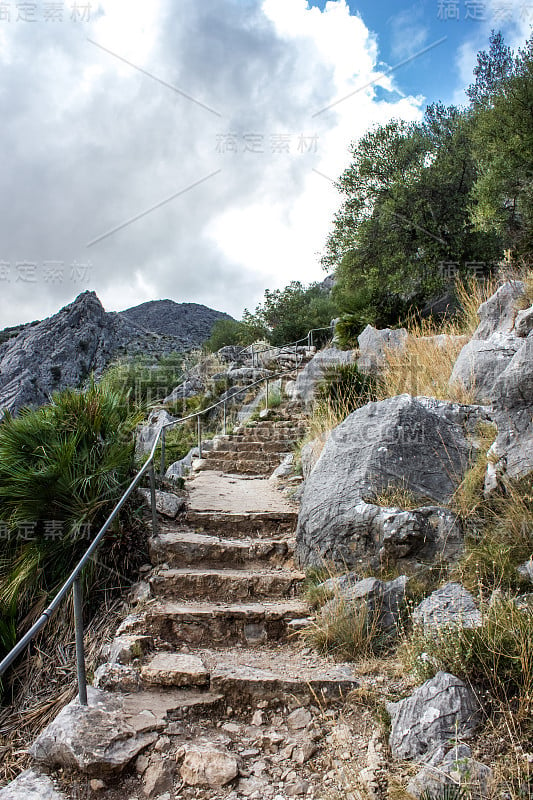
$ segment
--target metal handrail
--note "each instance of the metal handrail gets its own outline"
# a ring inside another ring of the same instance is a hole
[[[144,475],[149,471],[150,477],[150,500],[152,519],[152,534],[157,535],[158,528],[156,504],[156,486],[154,460],[156,448],[161,437],[161,475],[164,475],[165,455],[164,437],[166,429],[196,417],[198,421],[198,441],[200,458],[202,453],[200,417],[220,405],[224,405],[224,434],[226,430],[226,412],[228,400],[243,392],[248,391],[256,385],[266,382],[266,407],[268,407],[268,392],[269,382],[297,370],[303,360],[303,353],[300,359],[295,358],[295,365],[284,371],[260,379],[237,391],[229,398],[225,398],[207,408],[161,426],[156,435],[149,456],[142,467],[137,473],[105,522],[89,547],[49,605],[26,633],[4,658],[0,663],[0,676],[4,674],[47,623],[71,588],[73,596],[78,686],[78,692],[80,705],[87,705],[87,692],[83,630],[81,573],[101,542],[105,534],[123,506]],[[307,339],[314,331],[310,331],[307,337],[287,346],[292,347]]]

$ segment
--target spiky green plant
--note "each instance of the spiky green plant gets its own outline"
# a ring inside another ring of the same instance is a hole
[[[134,465],[133,430],[139,419],[131,410],[127,395],[98,385],[93,381],[86,391],[66,390],[53,396],[51,403],[36,410],[23,409],[16,418],[6,414],[0,429],[0,522],[3,545],[0,560],[0,647],[7,648],[15,636],[14,622],[25,618],[31,623],[34,612],[68,575],[129,483]],[[129,545],[117,526],[104,547],[112,561],[119,548]],[[94,566],[86,574],[87,583],[96,577],[98,571]]]

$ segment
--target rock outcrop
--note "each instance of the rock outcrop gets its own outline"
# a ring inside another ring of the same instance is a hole
[[[209,309],[204,313],[199,305],[193,315],[185,313],[179,334],[153,332],[156,322],[150,330],[142,326],[142,321],[149,321],[143,313],[137,314],[135,309],[118,313],[105,311],[95,292],[86,291],[54,315],[42,321],[22,326],[18,335],[9,338],[0,345],[0,408],[14,413],[23,406],[38,406],[48,402],[52,392],[69,387],[81,387],[91,373],[98,378],[109,363],[120,355],[158,354],[184,350],[199,344],[207,338],[215,319],[226,316]],[[160,308],[157,303],[149,304],[153,313]],[[190,321],[191,331],[186,333]]]
[[[487,492],[497,487],[502,477],[519,478],[533,471],[533,307],[519,310],[524,294],[524,284],[519,281],[509,281],[500,287],[495,294],[479,307],[480,323],[472,338],[461,351],[453,370],[450,383],[460,383],[472,390],[477,398],[491,403],[494,410],[494,417],[498,430],[498,436],[490,451],[486,485]]]

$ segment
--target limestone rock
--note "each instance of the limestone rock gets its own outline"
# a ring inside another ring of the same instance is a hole
[[[169,652],[159,652],[141,669],[142,680],[149,685],[174,686],[206,685],[209,681],[209,673],[200,658],[195,655]]]
[[[326,436],[322,435],[305,444],[301,449],[300,455],[301,459],[302,469],[304,479],[308,478],[315,466],[324,447]]]
[[[88,695],[89,705],[84,707],[80,705],[77,699],[68,704],[48,726],[44,729],[32,745],[29,752],[36,761],[51,767],[57,766],[78,770],[89,775],[104,776],[117,774],[146,747],[157,739],[157,734],[151,733],[137,734],[135,730],[127,721],[122,711],[123,707],[121,696],[113,695],[88,686]]]
[[[514,331],[518,337],[527,337],[533,330],[533,305],[527,309],[521,311],[517,314],[514,327]]]
[[[379,368],[383,366],[385,353],[387,349],[391,350],[401,348],[405,341],[408,335],[407,330],[403,328],[397,329],[377,329],[368,324],[358,337],[359,349],[359,357],[357,361],[358,368],[362,371],[367,372],[376,372]]]
[[[338,617],[339,613],[352,614],[351,606],[363,603],[367,608],[371,618],[377,624],[384,629],[394,628],[399,618],[399,614],[405,599],[405,591],[408,578],[403,575],[391,581],[387,582],[371,577],[365,578],[349,585],[335,583],[335,578],[328,581],[334,593],[334,597],[321,608],[320,616],[326,620],[329,616]]]
[[[152,646],[153,642],[152,637],[145,635],[123,635],[115,637],[111,644],[109,655],[109,662],[118,664],[127,665],[131,664],[131,662],[140,657]]]
[[[141,686],[139,671],[131,666],[119,664],[105,663],[100,666],[95,670],[93,683],[96,688],[109,691],[135,692],[140,690]]]
[[[175,518],[180,511],[182,511],[185,506],[185,499],[174,494],[157,490],[156,493],[156,508],[158,513],[170,518]],[[151,495],[150,490],[142,488],[138,490],[147,505],[150,506],[151,502]]]
[[[387,710],[391,717],[391,730],[389,741],[393,757],[400,759],[409,758],[418,759],[424,754],[456,737],[465,738],[473,734],[480,721],[479,707],[474,694],[461,680],[450,674],[441,671],[421,686],[410,696],[398,702],[387,704]]]
[[[281,463],[273,472],[271,476],[274,480],[291,476],[293,474],[294,462],[294,455],[291,453],[285,457]]]
[[[517,568],[518,573],[524,578],[528,580],[533,584],[533,558],[531,558],[525,562],[518,567]]]
[[[224,748],[208,744],[192,744],[185,745],[185,754],[180,771],[180,775],[185,783],[192,786],[200,785],[207,785],[213,787],[220,787],[229,783],[238,775],[239,769],[237,758]]]
[[[504,371],[500,375],[494,387],[494,397],[495,419],[498,430],[498,436],[491,450],[493,456],[501,462],[501,469],[509,478],[518,478],[526,475],[533,470],[533,334],[530,334],[523,343]]]
[[[312,402],[317,385],[324,379],[327,370],[332,367],[354,363],[355,355],[356,351],[343,351],[332,348],[327,348],[317,353],[308,363],[298,375],[293,395],[293,399],[298,399],[309,405]]]
[[[196,447],[190,449],[185,457],[171,464],[165,472],[165,480],[175,481],[186,476],[191,471],[193,459],[199,457],[199,449]]]
[[[307,709],[300,707],[291,712],[287,718],[287,726],[291,731],[304,730],[312,721],[312,714]]]
[[[476,339],[487,339],[496,332],[508,333],[512,330],[517,312],[517,301],[522,297],[525,287],[522,281],[508,281],[503,285],[486,301],[479,307],[478,312],[480,322],[472,337]]]
[[[459,384],[472,391],[477,401],[491,401],[496,380],[507,367],[522,343],[515,335],[496,332],[489,339],[473,339],[463,347],[454,366],[450,380],[450,385]]]
[[[479,627],[482,622],[481,614],[475,604],[472,596],[464,587],[457,583],[449,583],[434,592],[420,603],[414,610],[412,616],[413,623],[420,625],[427,629],[450,626],[469,628]]]
[[[168,759],[157,758],[152,760],[143,775],[143,792],[146,797],[152,798],[166,791],[172,791],[173,787],[173,782],[176,765]]]
[[[136,453],[140,456],[145,455],[149,453],[159,433],[163,426],[173,422],[176,418],[172,416],[164,409],[156,409],[151,412],[146,422],[138,427],[136,433]]]
[[[56,790],[52,782],[49,777],[32,769],[28,769],[0,790],[0,800],[66,800],[66,796],[62,793]]]
[[[471,462],[475,449],[464,433],[472,421],[486,418],[486,409],[407,395],[402,395],[379,402],[370,403],[354,412],[330,434],[317,464],[305,482],[297,526],[297,556],[301,565],[321,564],[326,559],[349,567],[357,565],[359,560],[377,556],[388,531],[395,531],[404,523],[410,530],[402,538],[412,540],[407,549],[415,550],[413,539],[418,539],[418,547],[424,546],[424,532],[435,509],[418,517],[396,509],[383,509],[371,503],[371,498],[392,486],[402,486],[421,500],[428,498],[439,503],[448,501]]]
[[[426,793],[432,796],[438,796],[445,786],[460,786],[470,795],[475,798],[490,796],[490,787],[493,776],[492,770],[485,765],[471,758],[471,751],[468,746],[461,744],[454,747],[446,753],[446,746],[439,747],[427,762],[407,786],[407,792],[417,798]]]

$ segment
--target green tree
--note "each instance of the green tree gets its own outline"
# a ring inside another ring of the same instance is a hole
[[[475,107],[473,131],[474,150],[478,165],[478,175],[472,195],[474,201],[472,215],[478,231],[496,230],[501,235],[504,247],[513,249],[516,255],[530,256],[533,248],[533,39],[529,40],[523,49],[519,50],[510,67],[509,50],[503,46],[501,39],[493,35],[490,54],[483,53],[479,55],[480,64],[485,65],[488,72],[497,76]],[[493,60],[497,66],[489,67]]]
[[[332,318],[337,315],[337,307],[329,292],[318,283],[313,283],[306,287],[300,281],[293,281],[281,290],[265,290],[263,303],[257,306],[254,315],[246,311],[243,319],[253,329],[262,330],[274,345],[280,345],[304,338],[312,328],[328,327]]]

